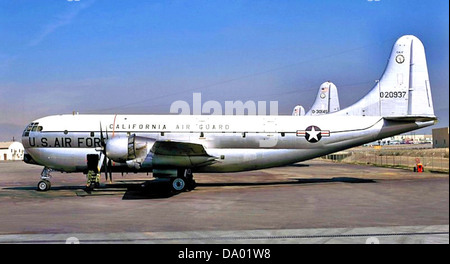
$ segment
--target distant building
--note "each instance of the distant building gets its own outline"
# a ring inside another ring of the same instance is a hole
[[[409,134],[403,134],[390,137],[381,139],[377,141],[372,142],[364,145],[366,145],[370,146],[375,145],[390,145],[411,144],[431,144],[432,142],[433,136],[431,135],[422,135],[411,133],[407,133]]]
[[[433,143],[433,148],[448,148],[449,146],[449,127],[443,127],[445,128],[440,128],[432,129]]]
[[[433,139],[433,135],[415,134],[414,132],[407,133],[390,137],[385,138],[369,143],[363,145],[365,146],[388,145],[412,144],[432,144]]]
[[[425,143],[431,144],[432,142],[432,135],[415,134],[415,132],[409,133],[398,136],[396,136],[400,141],[403,144],[427,144]]]
[[[0,161],[9,160],[23,160],[24,153],[24,149],[23,145],[19,142],[0,142]]]

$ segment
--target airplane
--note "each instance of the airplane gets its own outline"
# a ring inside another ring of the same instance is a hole
[[[424,46],[418,38],[412,35],[406,35],[399,38],[394,44],[384,73],[371,91],[354,104],[336,112],[316,116],[312,115],[298,116],[287,115],[283,116],[183,115],[73,114],[47,116],[31,122],[23,132],[22,141],[25,148],[24,162],[44,166],[38,186],[38,191],[46,191],[50,189],[50,171],[70,172],[88,172],[88,160],[93,157],[99,173],[104,172],[111,180],[112,172],[152,172],[154,178],[166,180],[170,185],[171,191],[178,193],[195,189],[194,173],[225,173],[263,169],[296,163],[435,124],[437,120],[434,112]]]
[[[340,107],[337,88],[332,82],[328,81],[321,84],[321,85],[317,94],[316,99],[312,106],[310,110],[306,114],[303,106],[297,105],[293,110],[292,115],[294,116],[315,115],[319,115],[331,113],[339,111]]]
[[[293,110],[292,115],[293,116],[303,116],[305,115],[305,111],[304,107],[300,105],[296,105]]]

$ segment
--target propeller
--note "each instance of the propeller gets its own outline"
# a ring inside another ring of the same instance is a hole
[[[110,158],[109,160],[106,154],[106,146],[107,141],[109,138],[107,128],[106,131],[106,139],[103,134],[101,122],[100,124],[100,140],[102,148],[102,152],[103,160],[102,158],[104,169],[105,167],[105,180],[108,180],[108,173],[109,175],[109,180],[110,184],[112,181],[112,169],[111,171],[112,163]]]

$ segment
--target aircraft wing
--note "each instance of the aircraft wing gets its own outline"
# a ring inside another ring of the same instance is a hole
[[[204,166],[212,164],[216,162],[217,158],[209,155],[201,144],[191,143],[172,141],[156,141],[150,151],[151,153],[153,165],[155,167],[175,167],[190,168]]]
[[[403,121],[407,122],[416,121],[421,122],[436,121],[438,117],[434,116],[423,116],[413,115],[415,116],[409,115],[405,115],[407,116],[392,116],[384,117],[384,119],[392,121]]]

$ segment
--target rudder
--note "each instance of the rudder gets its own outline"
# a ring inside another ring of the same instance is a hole
[[[409,95],[408,115],[434,115],[434,111],[430,85],[428,72],[426,59],[424,47],[422,43],[417,37],[411,36],[412,40],[411,41],[411,56],[410,77],[409,84],[410,82]]]

